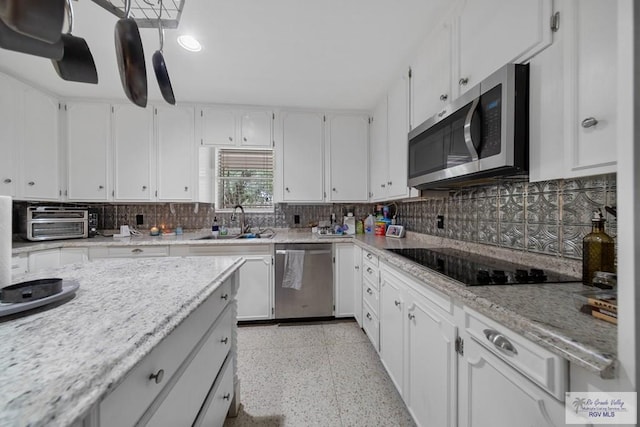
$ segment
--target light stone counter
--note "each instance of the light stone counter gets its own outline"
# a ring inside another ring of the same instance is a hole
[[[515,251],[497,247],[408,232],[405,239],[368,235],[358,235],[354,237],[319,237],[310,233],[309,229],[277,229],[274,238],[223,240],[193,240],[208,234],[203,232],[172,236],[156,237],[146,236],[118,239],[101,237],[42,243],[14,243],[13,255],[36,250],[59,247],[76,247],[138,245],[231,245],[326,242],[353,242],[367,249],[375,251],[381,258],[452,298],[460,304],[476,310],[555,353],[603,378],[616,377],[617,333],[616,326],[581,313],[575,308],[571,293],[585,289],[581,284],[561,284],[465,287],[458,282],[431,270],[409,261],[384,249],[389,248],[422,247],[449,247],[499,258],[522,264],[536,266],[575,277],[578,282],[582,271],[580,261],[529,252]]]
[[[25,276],[24,280],[46,277],[58,277],[79,283],[80,287],[73,299],[56,307],[20,318],[0,321],[0,426],[67,426],[80,419],[114,387],[122,380],[128,371],[217,289],[245,260],[240,257],[194,257],[168,258],[126,260],[122,259],[93,261],[85,264],[73,264],[54,270]]]

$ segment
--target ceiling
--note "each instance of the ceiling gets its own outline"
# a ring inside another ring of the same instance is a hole
[[[443,0],[186,0],[178,29],[165,31],[164,55],[177,102],[225,103],[339,109],[372,109],[390,82],[406,65],[410,56],[451,2]],[[89,98],[126,99],[119,79],[114,46],[114,26],[118,18],[89,0],[74,1],[75,18],[74,34],[86,39],[94,56],[99,78],[99,85],[67,82],[59,78],[48,60],[0,49],[0,70],[66,98]],[[147,72],[150,101],[162,101],[151,63],[151,57],[159,45],[157,29],[140,29],[147,62]],[[189,33],[199,39],[203,46],[202,52],[188,53],[177,45],[176,36]]]

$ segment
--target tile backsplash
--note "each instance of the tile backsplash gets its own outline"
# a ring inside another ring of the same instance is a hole
[[[411,231],[466,241],[571,258],[581,258],[582,238],[590,231],[592,210],[600,208],[607,219],[606,230],[614,239],[617,234],[616,218],[605,212],[604,206],[616,206],[616,174],[611,174],[578,179],[571,179],[531,183],[527,181],[500,181],[487,185],[463,188],[454,191],[444,192],[442,196],[412,199],[396,202],[399,223]],[[231,222],[231,212],[217,212],[213,205],[201,203],[143,203],[137,204],[89,204],[90,209],[99,215],[99,229],[112,230],[126,223],[145,230],[155,225],[173,228],[177,226],[192,230],[209,228],[215,216],[221,226],[238,227],[238,222]],[[252,227],[305,227],[320,220],[329,220],[331,213],[335,213],[338,220],[349,211],[359,218],[363,218],[375,209],[375,204],[329,204],[311,205],[277,204],[273,213],[246,213],[246,220]],[[27,202],[14,202],[14,218],[26,206]],[[437,228],[437,216],[444,217],[444,228]],[[143,224],[136,225],[140,214]],[[295,223],[296,215],[299,223]]]

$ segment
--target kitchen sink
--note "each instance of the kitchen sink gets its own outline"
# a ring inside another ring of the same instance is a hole
[[[250,233],[227,235],[217,235],[219,236],[208,235],[202,236],[190,240],[223,240],[246,239],[252,239],[256,238],[269,239],[273,238],[276,234],[267,232],[268,233]]]

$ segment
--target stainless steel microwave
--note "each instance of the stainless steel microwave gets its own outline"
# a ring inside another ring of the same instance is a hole
[[[420,189],[445,187],[450,183],[455,183],[483,178],[526,173],[528,169],[529,129],[528,65],[507,64],[474,87],[409,133],[408,150],[408,186]]]

